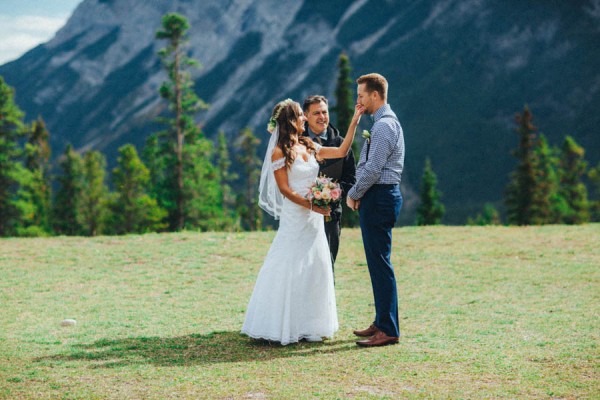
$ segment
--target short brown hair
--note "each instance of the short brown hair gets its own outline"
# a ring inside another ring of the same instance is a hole
[[[378,92],[383,101],[387,101],[388,85],[386,78],[379,74],[375,73],[372,73],[360,76],[356,81],[357,84],[365,84],[365,88],[367,92],[371,93],[374,91]]]
[[[327,106],[328,104],[327,98],[321,95],[314,95],[306,98],[303,103],[303,112],[307,112],[312,104],[316,104],[322,102],[324,102]]]

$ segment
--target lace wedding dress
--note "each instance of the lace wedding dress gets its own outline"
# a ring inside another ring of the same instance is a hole
[[[330,252],[324,230],[323,217],[284,198],[278,230],[259,273],[247,310],[246,317],[241,332],[253,338],[276,341],[284,345],[304,339],[311,341],[319,341],[322,337],[331,338],[338,329],[338,323]],[[313,154],[306,161],[298,155],[288,172],[288,183],[297,194],[304,195],[317,177],[319,166]],[[275,169],[285,167],[282,159],[273,164]]]

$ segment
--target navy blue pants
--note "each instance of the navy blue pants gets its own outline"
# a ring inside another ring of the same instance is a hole
[[[372,284],[376,313],[374,325],[389,336],[400,337],[398,319],[398,296],[395,275],[391,260],[392,230],[398,217],[402,204],[402,197],[398,185],[373,185],[361,199],[359,211],[362,236],[367,262]]]

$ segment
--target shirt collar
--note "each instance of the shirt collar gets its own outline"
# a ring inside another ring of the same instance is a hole
[[[383,105],[374,113],[373,118],[374,122],[378,121],[381,117],[389,111],[391,111],[391,107],[387,103]]]
[[[326,140],[328,139],[327,130],[327,128],[322,134],[318,135],[314,132],[308,127],[308,131],[311,138],[312,139],[317,139],[317,135],[318,136],[320,140]]]

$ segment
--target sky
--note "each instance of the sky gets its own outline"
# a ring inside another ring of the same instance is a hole
[[[39,44],[49,41],[65,23],[77,6],[82,0],[0,0],[0,65],[18,58],[26,52]]]

